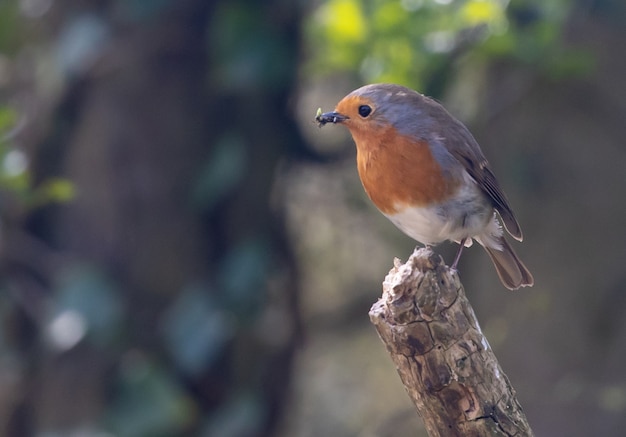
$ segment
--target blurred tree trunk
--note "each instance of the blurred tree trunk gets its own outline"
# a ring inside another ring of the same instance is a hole
[[[52,176],[63,176],[74,182],[78,196],[68,204],[46,208],[28,218],[27,230],[61,254],[41,278],[48,308],[57,308],[68,282],[86,288],[77,295],[103,297],[96,290],[109,289],[109,307],[96,298],[94,315],[114,313],[101,327],[86,315],[87,335],[74,346],[62,350],[43,346],[49,312],[41,312],[20,341],[29,347],[32,366],[25,396],[12,411],[8,435],[25,435],[56,431],[66,435],[78,429],[103,427],[119,435],[211,435],[219,429],[233,436],[268,436],[281,408],[288,383],[298,324],[294,263],[286,241],[280,211],[270,208],[270,193],[277,163],[288,145],[301,141],[285,108],[294,83],[299,35],[297,7],[290,2],[266,2],[185,0],[157,2],[138,11],[140,2],[56,2],[48,21],[50,38],[60,43],[76,25],[94,26],[102,43],[81,68],[68,68],[68,84],[58,104],[46,115],[49,128],[40,135],[33,158],[36,178],[42,182]]]

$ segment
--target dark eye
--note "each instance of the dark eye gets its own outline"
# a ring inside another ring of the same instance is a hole
[[[370,115],[371,111],[372,113],[372,108],[368,105],[362,105],[358,107],[358,112],[361,117],[365,118]]]

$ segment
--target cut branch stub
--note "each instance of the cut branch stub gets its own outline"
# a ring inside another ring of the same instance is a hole
[[[482,332],[457,275],[431,249],[417,249],[405,264],[396,259],[393,268],[383,282],[383,297],[370,309],[370,317],[396,366],[403,383],[424,422],[430,436],[532,436],[532,432],[508,379],[500,367],[495,356]]]

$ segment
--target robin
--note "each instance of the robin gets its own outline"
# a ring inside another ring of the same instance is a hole
[[[523,241],[522,232],[508,201],[479,146],[467,128],[435,101],[406,87],[393,84],[372,84],[360,88],[345,96],[337,105],[335,111],[323,113],[319,110],[315,120],[322,126],[328,123],[341,124],[348,128],[356,144],[358,172],[364,189],[371,200],[386,217],[408,236],[427,246],[450,240],[461,244],[451,267],[456,269],[463,249],[476,240],[488,253],[504,286],[510,289],[533,285],[534,281],[531,274],[504,237],[498,214],[508,232],[517,241]]]

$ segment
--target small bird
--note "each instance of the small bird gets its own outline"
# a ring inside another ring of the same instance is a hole
[[[345,125],[349,130],[357,147],[357,167],[362,184],[369,198],[386,217],[408,236],[427,246],[450,240],[461,244],[451,267],[456,269],[463,249],[476,240],[488,253],[504,286],[512,290],[533,285],[534,278],[506,240],[497,216],[501,218],[508,233],[519,242],[523,240],[522,232],[507,199],[478,144],[467,128],[434,100],[403,86],[383,83],[364,86],[350,93],[339,102],[333,112],[322,113],[319,109],[315,120],[322,126],[328,123]]]

